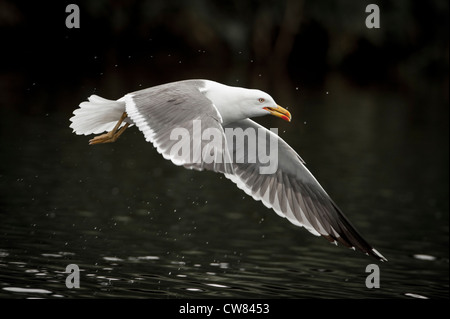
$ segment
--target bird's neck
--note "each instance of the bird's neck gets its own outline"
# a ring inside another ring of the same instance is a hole
[[[220,114],[222,118],[222,126],[248,117],[242,110],[240,97],[245,89],[243,88],[229,86],[218,83],[213,81],[205,80],[205,85],[202,91],[208,99],[210,99]]]

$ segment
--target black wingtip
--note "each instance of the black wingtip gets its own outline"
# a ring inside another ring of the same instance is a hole
[[[350,249],[354,250],[358,250],[366,254],[367,255],[372,257],[382,262],[387,262],[388,260],[380,253],[375,249],[371,247],[369,248],[360,247],[356,248],[356,247],[343,240],[340,238],[337,239],[331,236],[327,235],[321,235],[325,238],[331,243],[336,245],[337,247],[338,243],[338,242],[342,244]]]
[[[386,262],[388,261],[383,255],[379,253],[376,249],[372,248],[371,253],[372,256],[376,258],[382,262]]]

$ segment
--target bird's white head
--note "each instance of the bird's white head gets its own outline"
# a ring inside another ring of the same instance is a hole
[[[281,118],[287,121],[291,122],[291,115],[289,111],[278,105],[270,95],[260,90],[243,89],[245,90],[244,96],[242,98],[241,107],[246,110],[248,117],[253,117],[262,116],[270,114]]]
[[[287,121],[291,122],[291,116],[290,112],[278,105],[270,95],[260,90],[227,86],[210,80],[205,91],[205,95],[211,100],[218,110],[222,117],[224,124],[247,118],[262,116],[270,114],[281,118]]]

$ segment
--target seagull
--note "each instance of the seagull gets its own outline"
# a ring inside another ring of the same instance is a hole
[[[117,100],[109,100],[93,94],[74,111],[70,126],[77,135],[101,134],[88,141],[90,145],[114,142],[121,136],[128,127],[135,126],[142,132],[147,142],[151,142],[158,152],[166,159],[172,161],[175,165],[197,170],[207,170],[221,173],[246,193],[275,211],[279,216],[287,218],[294,225],[303,227],[314,235],[323,237],[336,245],[341,244],[354,250],[358,250],[381,261],[388,261],[363,238],[307,168],[302,158],[281,138],[271,128],[270,130],[249,119],[270,114],[289,122],[292,118],[290,112],[278,105],[270,95],[260,90],[229,86],[214,81],[198,79],[172,82],[129,93]],[[274,165],[267,165],[268,161],[262,161],[268,150]],[[244,133],[246,138],[240,139],[236,132]]]

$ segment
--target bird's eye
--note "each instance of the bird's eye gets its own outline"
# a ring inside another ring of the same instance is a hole
[[[257,100],[261,103],[262,103],[266,100],[264,98],[260,98]]]

